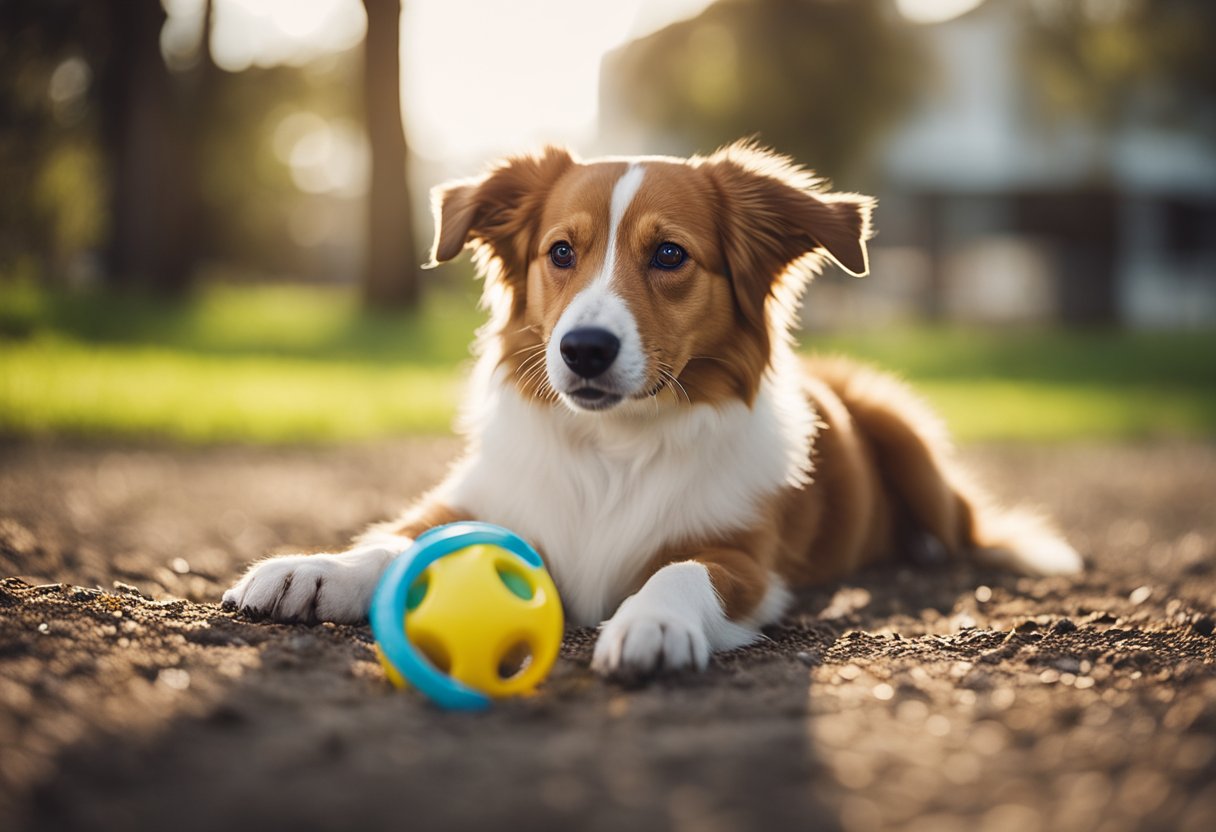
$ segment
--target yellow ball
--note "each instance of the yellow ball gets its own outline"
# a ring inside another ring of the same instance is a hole
[[[511,552],[494,545],[480,544],[457,550],[431,563],[411,586],[407,596],[405,627],[407,638],[437,670],[489,696],[499,698],[530,692],[546,677],[559,653],[563,629],[563,612],[557,590],[546,570],[529,566]],[[376,648],[389,679],[400,688],[406,686],[406,681]]]

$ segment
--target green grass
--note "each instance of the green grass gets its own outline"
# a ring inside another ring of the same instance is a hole
[[[470,361],[469,344],[481,317],[471,296],[435,291],[421,312],[409,315],[368,315],[361,310],[353,293],[341,290],[285,286],[246,288],[214,286],[187,303],[170,303],[149,298],[47,293],[29,285],[0,285],[0,433],[24,435],[157,436],[190,441],[288,442],[366,439],[396,434],[447,433],[459,398],[463,366]]]
[[[1038,440],[1133,439],[1216,436],[1216,331],[1122,332],[1107,330],[1019,330],[911,329],[845,336],[808,337],[804,339],[812,348],[844,353],[893,370],[907,379],[944,415],[954,435],[963,440],[1016,439]]]
[[[54,338],[41,338],[0,348],[0,433],[155,436],[194,441],[239,440],[265,442],[365,439],[397,433],[446,433],[459,392],[460,374],[450,367],[342,360],[316,361],[267,355],[204,355],[157,347],[95,346]]]
[[[27,284],[0,283],[0,434],[23,436],[158,437],[189,441],[316,442],[446,433],[458,401],[471,338],[482,319],[470,295],[434,291],[422,311],[411,315],[367,315],[350,292],[305,287],[208,288],[190,303],[172,304],[148,299],[47,292]],[[843,336],[810,335],[803,339],[816,348],[847,353],[894,370],[913,382],[942,412],[959,438],[1058,440],[1213,436],[1216,424],[1216,332],[1152,333],[909,329]]]

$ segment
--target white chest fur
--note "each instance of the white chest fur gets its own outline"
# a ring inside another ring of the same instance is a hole
[[[471,419],[472,453],[439,496],[478,519],[510,527],[540,547],[562,595],[571,622],[593,626],[609,616],[635,585],[640,572],[663,547],[745,528],[755,519],[759,507],[784,485],[805,481],[814,419],[796,384],[785,388],[767,379],[752,408],[738,403],[652,410],[650,401],[631,406],[630,412],[601,415],[571,413],[559,406],[535,405],[521,398],[510,385],[489,382]]]

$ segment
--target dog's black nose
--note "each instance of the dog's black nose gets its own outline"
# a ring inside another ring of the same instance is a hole
[[[620,340],[604,328],[586,327],[573,330],[564,335],[560,342],[560,351],[563,359],[569,368],[580,377],[590,379],[599,376],[611,366],[620,349]]]

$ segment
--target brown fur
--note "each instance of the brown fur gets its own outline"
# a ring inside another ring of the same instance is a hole
[[[426,531],[437,526],[474,519],[467,512],[452,508],[437,500],[424,498],[420,501],[396,521],[384,525],[383,532],[410,538],[416,538]]]

